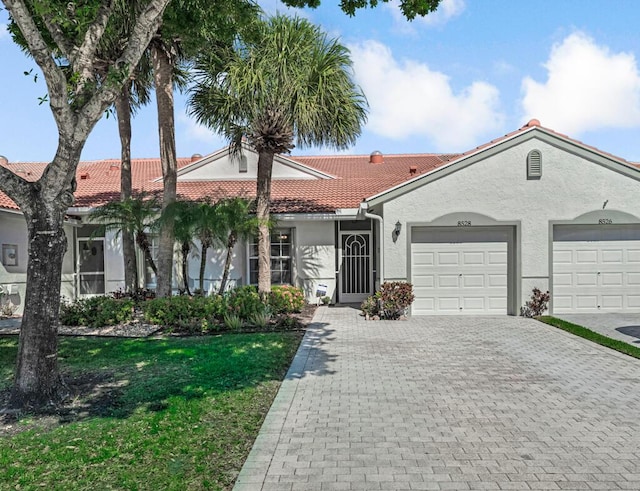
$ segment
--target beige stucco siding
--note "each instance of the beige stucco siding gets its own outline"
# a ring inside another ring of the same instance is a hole
[[[437,179],[384,203],[382,211],[385,217],[385,279],[404,279],[408,277],[407,266],[409,224],[456,226],[458,221],[468,219],[474,225],[488,225],[492,221],[516,224],[519,238],[517,259],[523,300],[527,299],[534,285],[544,289],[549,288],[550,221],[572,221],[584,214],[594,212],[594,217],[608,214],[617,218],[617,211],[640,217],[639,181],[560,147],[535,138],[520,143],[454,172]],[[539,180],[527,179],[526,168],[527,155],[533,148],[542,152],[542,176]],[[389,240],[397,219],[404,225],[397,242]]]
[[[0,211],[0,254],[2,249],[2,244],[17,245],[17,266],[4,266],[0,260],[0,284],[4,287],[11,285],[12,293],[9,298],[14,305],[18,307],[17,314],[23,314],[26,286],[26,277],[28,253],[28,239],[25,221],[22,215],[10,212]],[[72,242],[73,238],[73,229],[71,225],[65,224],[64,229],[67,236],[68,248],[63,260],[61,294],[68,298],[73,298],[74,292],[74,275]]]

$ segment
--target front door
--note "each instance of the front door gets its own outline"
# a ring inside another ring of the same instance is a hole
[[[371,243],[371,232],[343,232],[340,234],[341,248],[341,252],[339,278],[340,294],[339,301],[342,303],[359,303],[372,294],[373,286]]]
[[[78,291],[80,295],[100,295],[105,293],[105,280],[104,239],[100,238],[91,239],[87,238],[78,238]]]

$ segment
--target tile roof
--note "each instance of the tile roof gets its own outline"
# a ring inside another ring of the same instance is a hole
[[[370,155],[306,156],[292,156],[288,158],[335,177],[334,179],[273,179],[272,184],[272,213],[330,213],[342,208],[357,208],[363,199],[376,195],[446,164],[450,164],[530,130],[537,128],[627,165],[640,168],[640,163],[631,163],[544,127],[536,120],[532,120],[517,130],[462,154],[406,154],[384,155],[382,164],[370,163]],[[119,198],[120,172],[120,160],[83,161],[78,165],[76,200],[73,207],[94,207]],[[180,180],[178,184],[178,194],[184,198],[196,200],[207,198],[213,199],[230,196],[255,197],[255,180],[205,181],[190,181]],[[132,159],[132,178],[135,191],[160,192],[163,184],[156,181],[162,174],[160,159]],[[3,164],[28,180],[37,180],[46,167],[46,163],[13,163]],[[0,208],[19,209],[7,196],[0,192]],[[191,158],[179,158],[177,164],[179,169],[192,163]]]
[[[364,198],[434,169],[446,162],[450,155],[424,154],[410,155],[385,155],[383,164],[370,164],[368,155],[346,156],[320,156],[290,157],[291,159],[336,177],[333,179],[301,180],[289,179],[274,179],[272,183],[272,213],[310,213],[333,212],[340,208],[357,208]],[[119,198],[120,174],[120,160],[81,161],[76,174],[77,184],[75,207],[94,207]],[[187,199],[219,198],[229,196],[255,197],[255,181],[182,181],[178,182],[178,194]],[[132,159],[132,178],[134,191],[161,192],[162,182],[154,182],[162,173],[160,159]],[[21,168],[26,179],[27,172],[31,181],[39,178],[47,164],[43,163],[10,163],[4,166],[16,171]],[[0,191],[0,208],[18,209],[17,205]],[[191,158],[180,158],[178,164],[179,169],[191,163]]]

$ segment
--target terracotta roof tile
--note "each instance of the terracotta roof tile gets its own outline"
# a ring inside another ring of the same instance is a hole
[[[274,179],[272,183],[272,213],[297,213],[332,212],[341,208],[357,208],[363,199],[380,193],[444,165],[449,164],[537,127],[625,164],[640,167],[637,163],[631,163],[541,126],[537,120],[533,120],[517,130],[462,154],[405,154],[383,155],[383,164],[370,163],[370,155],[306,156],[288,157],[302,164],[335,177],[331,179],[296,180],[290,179]],[[83,161],[79,164],[77,172],[77,186],[75,207],[94,207],[119,198],[120,176],[120,160]],[[187,199],[217,198],[240,195],[250,198],[255,197],[255,180],[234,180],[230,181],[178,181],[178,194]],[[163,175],[159,159],[132,159],[132,178],[135,191],[159,192],[162,188],[162,182],[154,182]],[[4,165],[28,180],[37,180],[46,167],[46,163],[9,163]],[[0,191],[0,208],[18,209],[16,204]],[[179,169],[193,162],[191,158],[182,158],[177,160]]]

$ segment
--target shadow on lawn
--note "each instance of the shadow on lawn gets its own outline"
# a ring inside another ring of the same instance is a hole
[[[13,414],[0,415],[0,435],[7,435],[36,426],[50,427],[95,417],[126,418],[138,411],[160,412],[193,399],[209,398],[219,400],[226,393],[257,386],[265,382],[282,380],[297,349],[302,332],[291,332],[251,334],[235,334],[181,338],[143,339],[65,338],[60,341],[60,365],[70,396],[65,404],[43,408],[38,414],[28,413],[29,424],[13,424],[23,417]],[[306,369],[317,375],[331,374],[326,365],[333,360],[320,349],[309,366],[297,372],[295,376],[304,376]],[[14,363],[17,346],[17,337],[12,342],[6,338],[0,345],[3,355],[0,359],[0,364]],[[312,337],[315,343],[326,342],[334,331],[322,331],[323,324],[312,324],[318,336]],[[0,393],[0,408],[5,407],[9,396],[10,377],[1,377],[0,384],[6,387]]]

